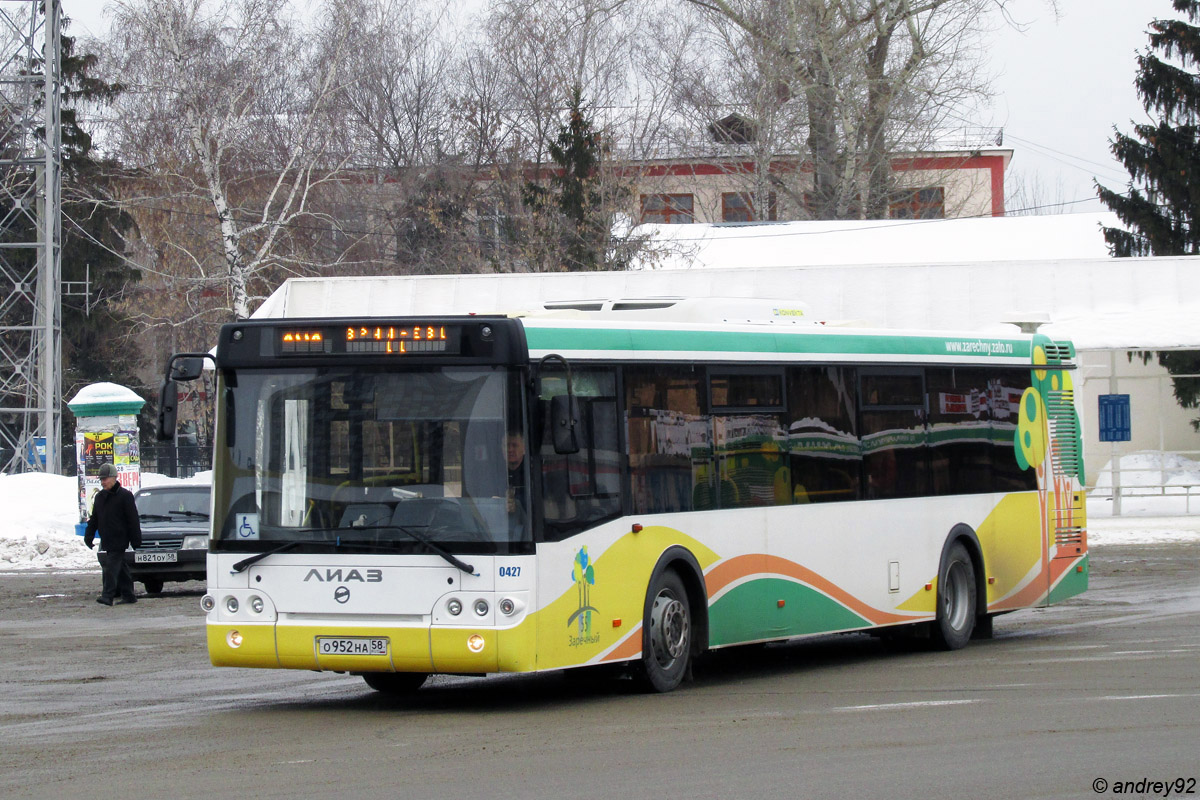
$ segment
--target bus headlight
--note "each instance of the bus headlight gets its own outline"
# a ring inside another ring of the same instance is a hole
[[[462,602],[454,597],[447,602],[446,607],[450,615],[457,616],[462,612]]]
[[[227,643],[230,647],[235,649],[240,647],[243,641],[243,638],[239,631],[235,630],[230,630],[226,636]]]
[[[475,601],[473,608],[476,615],[480,617],[483,617],[487,615],[489,611],[489,603],[484,599],[480,598]]]
[[[216,607],[216,601],[213,596],[206,594],[201,598],[200,604],[203,611],[210,612]]]
[[[250,607],[253,612],[260,615],[264,609],[264,602],[262,598],[258,596],[252,596],[249,601]]]
[[[498,604],[498,608],[503,615],[510,616],[516,611],[516,606],[514,602],[511,598],[502,598]]]
[[[225,609],[231,614],[236,614],[239,608],[239,603],[236,597],[232,596],[227,596],[225,599]]]

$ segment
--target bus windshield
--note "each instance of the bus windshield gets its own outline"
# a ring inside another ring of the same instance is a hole
[[[227,430],[218,440],[218,459],[225,462],[215,503],[221,522],[214,528],[216,549],[259,550],[294,542],[292,549],[331,547],[390,552],[430,552],[430,548],[471,553],[510,553],[529,540],[526,464],[518,374],[501,367],[416,368],[402,372],[358,368],[335,369],[241,370],[225,380],[220,421]]]

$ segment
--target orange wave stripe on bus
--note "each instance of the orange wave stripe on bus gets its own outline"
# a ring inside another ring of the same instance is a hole
[[[753,554],[733,557],[719,564],[707,573],[706,581],[710,599],[732,582],[756,574],[775,574],[792,578],[825,594],[873,624],[884,624],[915,621],[916,617],[894,614],[878,610],[855,597],[815,572],[792,561],[776,556]]]
[[[1047,574],[1044,567],[1027,585],[1008,597],[991,604],[988,609],[994,611],[1015,609],[1033,606],[1045,597],[1048,591]]]
[[[996,609],[1021,608],[1033,606],[1044,600],[1053,586],[1061,579],[1066,572],[1077,565],[1078,558],[1052,558],[1049,563],[1048,569],[1043,569],[1031,583],[1015,594],[992,606]]]
[[[603,662],[628,660],[637,657],[641,654],[642,638],[641,634],[642,626],[640,622],[627,634],[625,639],[608,653],[598,660]]]

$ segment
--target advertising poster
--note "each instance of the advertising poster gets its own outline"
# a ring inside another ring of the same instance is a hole
[[[83,453],[84,473],[87,477],[98,477],[100,466],[105,463],[114,463],[116,434],[111,431],[102,431],[98,432],[85,432]]]
[[[123,432],[118,432],[114,438],[114,454],[113,463],[119,467],[130,464],[129,455],[129,446],[130,438],[128,434]]]

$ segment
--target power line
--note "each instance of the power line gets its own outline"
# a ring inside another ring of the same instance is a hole
[[[800,237],[848,233],[858,233],[864,231],[952,222],[958,220],[998,218],[990,213],[927,219],[831,220],[793,220],[789,222],[834,223],[851,222],[876,223],[852,227],[842,227],[831,230],[809,231],[783,230],[771,233],[726,234],[722,239],[756,239],[795,236]],[[1025,212],[1067,207],[1096,201],[1095,196],[1077,199],[1012,208],[1006,211],[1005,217],[1018,216]],[[142,209],[199,218],[215,223],[221,219],[214,213],[190,211],[159,206],[137,205]],[[364,230],[338,226],[335,232],[352,236],[396,238],[397,232],[393,230]],[[280,228],[331,233],[335,231],[329,227],[296,222],[290,223],[268,223]],[[745,225],[748,229],[788,224],[784,221],[776,222],[761,221],[749,223],[707,223],[714,225]],[[459,238],[463,241],[490,245],[495,239],[477,236]],[[707,241],[710,236],[672,237],[671,242]],[[238,221],[253,224],[261,224],[257,221],[244,219]],[[117,253],[101,243],[95,242],[111,252]],[[471,224],[476,220],[463,220],[467,224]],[[160,272],[155,274],[168,275]]]

